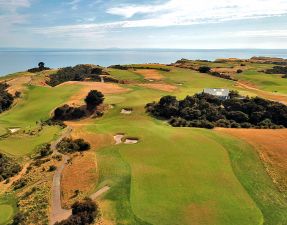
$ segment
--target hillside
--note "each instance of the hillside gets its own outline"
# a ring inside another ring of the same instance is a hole
[[[265,71],[285,64],[281,61],[264,58],[253,58],[249,60],[222,59],[212,62],[200,60],[195,61],[183,59],[169,65],[155,64],[147,64],[119,65],[106,68],[91,65],[87,65],[42,71],[17,73],[1,79],[2,83],[8,83],[7,92],[14,96],[16,91],[22,93],[8,108],[0,114],[0,154],[18,165],[14,175],[0,182],[0,225],[5,225],[17,220],[22,224],[49,224],[66,219],[71,215],[71,207],[76,201],[80,201],[90,209],[96,207],[89,202],[83,202],[84,197],[89,197],[96,203],[97,219],[89,224],[143,224],[166,225],[185,224],[236,225],[287,224],[286,138],[287,133],[283,123],[272,126],[261,126],[259,121],[252,127],[259,129],[237,128],[222,128],[207,129],[181,125],[172,126],[159,114],[152,116],[145,110],[148,103],[158,102],[165,96],[173,96],[181,100],[202,92],[207,88],[227,89],[239,94],[240,101],[247,96],[248,101],[254,97],[265,99],[264,103],[283,109],[287,104],[287,79],[282,78],[282,74],[270,74]],[[96,90],[103,94],[103,104],[99,103],[94,109],[83,115],[75,120],[61,121],[50,120],[56,108],[67,104],[75,110],[88,104],[86,97],[91,90]],[[206,102],[202,102],[193,108],[203,112],[206,108]],[[215,104],[219,111],[228,105],[220,102]],[[268,115],[270,120],[278,116]],[[182,111],[177,110],[182,116]]]

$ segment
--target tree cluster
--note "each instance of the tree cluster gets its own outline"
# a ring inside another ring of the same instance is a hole
[[[28,69],[28,72],[33,73],[42,72],[40,71],[49,70],[51,69],[49,67],[45,67],[45,63],[43,62],[39,62],[38,65],[39,66],[34,68]]]
[[[81,152],[86,151],[90,149],[90,144],[82,139],[76,139],[74,140],[70,138],[66,138],[59,142],[56,146],[59,152],[64,153],[68,153]]]
[[[55,225],[84,225],[93,224],[96,218],[99,216],[100,212],[100,211],[97,204],[92,201],[92,200],[88,198],[83,201],[74,203],[72,206],[72,215],[67,219],[60,222],[55,223]]]
[[[10,108],[13,103],[14,99],[14,98],[7,90],[7,88],[10,86],[6,83],[0,83],[0,113]]]
[[[77,65],[73,67],[68,67],[62,68],[57,71],[57,73],[49,75],[49,81],[47,81],[47,84],[53,87],[65,82],[70,81],[83,81],[87,79],[95,80],[99,81],[100,79],[99,75],[106,74],[106,75],[108,74],[104,72],[102,67],[88,64],[80,64],[82,65]]]
[[[66,104],[62,106],[55,109],[54,114],[53,120],[56,121],[75,120],[80,119],[93,113],[99,105],[103,103],[104,99],[104,95],[100,92],[96,90],[91,90],[86,97],[85,100],[86,105],[85,106],[77,107],[72,107]],[[99,111],[98,114],[102,114]]]
[[[238,95],[232,91],[230,95],[231,98],[226,100],[221,100],[216,97],[215,96],[203,93],[192,96],[188,96],[182,100],[178,100],[173,96],[165,96],[161,98],[159,102],[150,103],[146,105],[146,109],[152,116],[168,120],[171,125],[177,127],[195,127],[212,128],[216,127],[239,128],[270,128],[274,129],[287,127],[287,106],[280,103],[271,101],[257,97],[253,98],[245,97],[247,98],[238,98]]]
[[[9,157],[1,153],[0,154],[0,182],[14,176],[20,172],[21,171],[21,167],[16,161]]]
[[[287,78],[287,66],[283,67],[284,66],[275,66],[271,69],[267,69],[265,72],[265,73],[270,74],[284,74],[283,77],[283,78]]]

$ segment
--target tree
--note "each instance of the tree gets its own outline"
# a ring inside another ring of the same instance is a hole
[[[39,61],[38,66],[40,69],[45,67],[45,63],[44,62],[40,62]]]
[[[87,104],[87,109],[91,111],[92,110],[93,110],[99,105],[103,103],[104,99],[104,95],[100,92],[96,90],[91,90],[88,94],[86,98],[85,97],[86,106]]]

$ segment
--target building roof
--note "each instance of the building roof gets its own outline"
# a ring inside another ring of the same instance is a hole
[[[217,88],[205,88],[203,92],[209,94],[216,96],[223,97],[228,97],[229,95],[229,91],[230,93],[229,89]]]

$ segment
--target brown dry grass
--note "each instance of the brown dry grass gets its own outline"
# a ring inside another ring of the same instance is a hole
[[[159,72],[158,70],[152,69],[137,69],[135,72],[143,76],[144,76],[145,80],[146,79],[161,80],[163,77]]]
[[[154,89],[167,92],[174,92],[177,88],[176,86],[168,84],[160,83],[151,83],[149,84],[137,84],[140,86],[152,89]]]
[[[258,89],[254,84],[247,83],[249,82],[238,81],[236,84],[237,86],[248,90],[259,96],[273,101],[277,101],[282,103],[286,105],[287,105],[287,95],[283,95],[272,93]]]
[[[91,90],[97,90],[103,93],[104,95],[109,94],[117,94],[127,92],[129,91],[129,89],[122,87],[117,84],[111,83],[110,83],[90,82],[70,81],[59,85],[78,85],[82,86],[81,90],[76,93],[72,96],[67,104],[80,105],[81,105],[84,99]]]
[[[82,154],[73,157],[72,162],[65,167],[62,174],[61,186],[62,194],[62,203],[64,207],[69,207],[78,199],[85,197],[95,186],[97,182],[98,177],[96,169],[96,161],[95,152],[89,151]],[[76,190],[80,191],[80,195],[75,195]]]
[[[29,83],[30,83],[31,79],[31,77],[29,76],[22,76],[15,78],[8,81],[7,84],[9,85],[8,89],[7,89],[10,94],[14,95],[16,91],[22,92],[25,88],[25,85]]]
[[[217,128],[218,131],[229,134],[248,142],[250,144],[255,147],[264,163],[268,173],[271,177],[275,184],[283,191],[287,191],[287,156],[287,129],[275,130],[242,129],[231,129]]]

